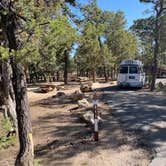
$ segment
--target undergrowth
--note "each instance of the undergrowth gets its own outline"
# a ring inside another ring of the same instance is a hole
[[[3,149],[5,149],[12,145],[14,145],[16,142],[16,135],[12,135],[8,137],[7,136],[7,135],[12,128],[12,124],[9,118],[6,118],[0,121],[2,122],[0,123],[2,130],[0,137],[0,150]]]

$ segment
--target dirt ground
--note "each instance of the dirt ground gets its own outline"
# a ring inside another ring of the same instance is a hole
[[[137,135],[130,135],[123,130],[119,122],[113,116],[110,109],[107,104],[102,101],[102,94],[105,93],[101,91],[97,91],[99,98],[101,114],[102,121],[100,126],[99,139],[98,143],[93,141],[93,128],[80,120],[80,115],[82,110],[76,109],[78,103],[67,100],[57,100],[51,96],[56,95],[57,91],[55,90],[51,92],[46,94],[37,92],[36,86],[30,86],[28,89],[28,95],[30,104],[32,124],[33,128],[33,135],[35,147],[35,159],[39,160],[40,164],[43,166],[147,166],[151,157],[151,156],[148,150],[138,146],[137,139]],[[18,145],[13,146],[5,150],[0,151],[0,166],[12,166],[14,162],[18,149]],[[65,92],[68,96],[75,91],[79,89],[79,83],[73,83],[65,86],[59,91]],[[112,85],[108,83],[106,84],[100,84],[100,88],[110,86]],[[92,93],[85,94],[87,97],[92,95]]]

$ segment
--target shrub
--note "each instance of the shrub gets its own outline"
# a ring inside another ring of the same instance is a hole
[[[2,120],[1,123],[2,128],[3,132],[2,130],[2,135],[0,137],[0,150],[3,149],[8,148],[10,146],[15,144],[16,142],[16,135],[12,135],[8,136],[6,135],[11,131],[12,127],[12,124],[9,118],[6,118]]]

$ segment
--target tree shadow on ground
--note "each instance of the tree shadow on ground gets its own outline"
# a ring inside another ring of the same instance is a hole
[[[143,88],[129,87],[122,87],[115,85],[111,85],[113,86],[108,86],[103,88],[99,88],[96,90],[101,91],[109,91],[107,92],[112,91],[117,91],[115,92],[122,91],[146,91],[144,90],[148,91],[148,89],[143,87]]]
[[[127,138],[123,135],[123,138],[117,131],[117,126],[116,122],[113,122],[113,120],[108,118],[109,115],[105,114],[103,118],[105,118],[105,122],[102,123],[100,127],[99,140],[99,142],[94,142],[93,137],[93,127],[91,126],[86,126],[86,124],[83,124],[78,121],[78,115],[68,115],[73,117],[72,118],[74,123],[75,120],[75,124],[67,126],[62,125],[56,126],[54,130],[51,131],[53,135],[56,139],[51,141],[44,145],[40,145],[36,147],[35,152],[36,157],[39,158],[44,158],[46,159],[46,163],[42,160],[42,164],[50,163],[48,164],[57,166],[62,165],[66,166],[65,165],[67,160],[82,153],[88,153],[89,157],[93,154],[93,158],[94,157],[98,155],[98,150],[104,150],[108,149],[117,150],[123,145],[130,143],[131,142],[127,142]],[[55,119],[53,120],[59,119],[59,122],[64,123],[68,121],[63,121],[64,117],[55,115],[53,116],[46,117],[41,120],[40,118],[40,123],[45,123],[46,118],[46,122],[49,118]],[[42,130],[48,130],[46,129],[50,127],[48,125],[47,128]],[[68,165],[72,165],[72,163],[68,163]],[[70,118],[70,121],[72,121]]]
[[[113,116],[118,119],[118,120],[123,127],[127,132],[134,133],[146,137],[147,141],[150,143],[150,147],[153,149],[164,146],[166,142],[166,98],[165,94],[154,92],[146,92],[128,89],[120,89],[116,86],[112,87],[109,87],[101,89],[100,90],[104,91],[103,97],[105,101],[109,104],[113,111]]]
[[[57,97],[55,96],[54,98],[54,96],[46,98],[47,99],[38,100],[40,101],[34,102],[30,105],[32,106],[39,105],[39,106],[47,108],[55,108],[60,107],[62,108],[66,106],[67,105],[72,104],[76,104],[76,101],[73,101],[73,100],[70,95],[64,95],[66,96]]]
[[[81,122],[80,117],[81,113],[75,110],[72,112],[68,111],[67,113],[61,112],[63,113],[51,113],[47,116],[41,117],[34,123],[40,123],[40,130],[46,131],[42,134],[47,135],[52,135],[52,137],[56,139],[50,140],[45,144],[39,145],[35,147],[35,156],[40,159],[42,159],[42,164],[49,165],[60,166],[72,165],[72,158],[80,154],[87,153],[89,158],[97,156],[99,150],[107,150],[111,149],[115,151],[119,150],[121,146],[125,145],[129,145],[132,151],[133,150],[141,147],[136,142],[136,137],[134,136],[129,138],[128,132],[121,130],[121,126],[116,119],[110,111],[108,107],[103,107],[102,114],[102,118],[103,120],[99,127],[100,132],[99,133],[99,141],[94,143],[93,136],[93,127]],[[38,103],[41,107],[45,107],[52,108],[52,106],[56,107],[56,105],[71,104],[70,102],[63,103],[62,101],[58,102],[52,101],[52,98],[47,98],[49,99],[43,100]],[[141,146],[146,149],[147,147],[146,145],[145,147]],[[55,126],[54,123],[58,123]],[[44,101],[44,105],[43,102]]]

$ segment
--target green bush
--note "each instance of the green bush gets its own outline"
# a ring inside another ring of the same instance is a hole
[[[12,124],[9,118],[4,118],[4,120],[3,118],[1,122],[3,130],[6,132],[10,131],[12,127]]]
[[[1,123],[2,128],[3,132],[2,130],[2,135],[0,137],[0,150],[3,149],[8,148],[10,146],[15,144],[16,142],[16,135],[12,135],[8,137],[7,136],[8,132],[11,131],[12,127],[12,124],[9,118],[6,118],[2,120]]]

